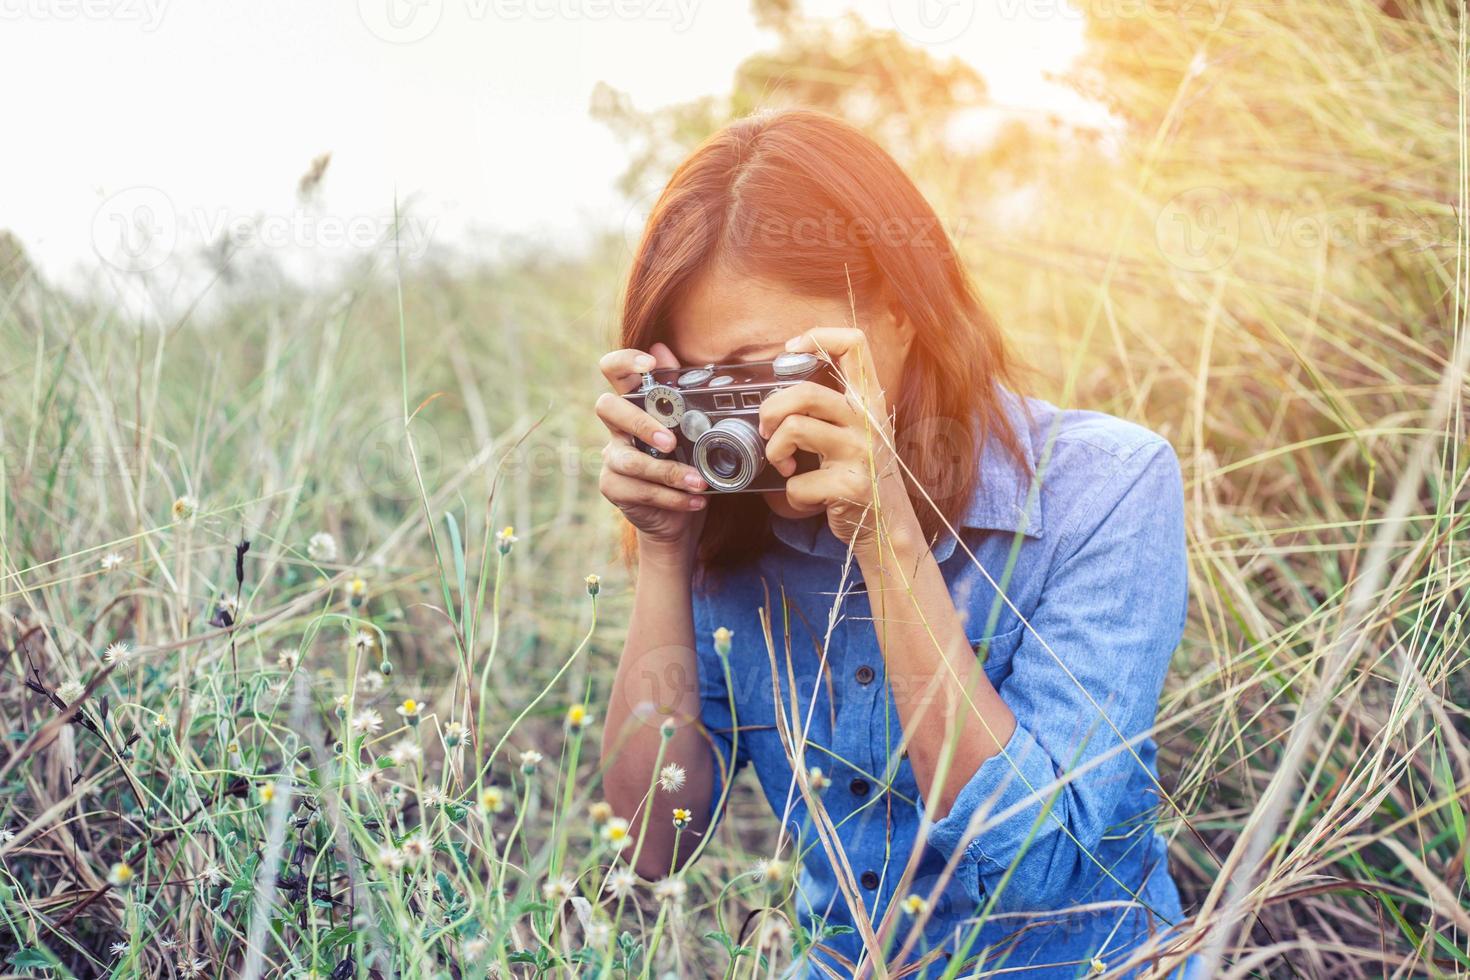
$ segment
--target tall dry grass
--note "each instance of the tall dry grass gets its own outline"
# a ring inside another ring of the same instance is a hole
[[[144,325],[120,316],[103,288],[86,300],[59,294],[29,273],[8,279],[0,310],[0,646],[11,681],[1,692],[0,951],[20,975],[441,976],[525,973],[759,975],[784,963],[812,939],[790,928],[792,869],[769,865],[773,821],[751,785],[739,786],[719,835],[675,886],[621,888],[617,831],[600,813],[595,745],[628,600],[609,515],[595,493],[594,356],[609,338],[626,246],[619,238],[593,257],[528,256],[473,273],[382,268],[322,290],[243,293],[204,319]],[[1014,131],[979,159],[915,151],[907,161],[958,233],[985,295],[1037,369],[1037,394],[1138,420],[1166,434],[1185,461],[1189,509],[1193,615],[1160,711],[1161,768],[1173,802],[1162,815],[1191,920],[1183,942],[1233,976],[1445,976],[1469,972],[1465,798],[1470,786],[1466,506],[1464,25],[1454,4],[1095,4],[1092,57],[1079,82],[1113,104],[1125,128],[1089,141]],[[1023,186],[996,186],[999,172],[1028,174]]]

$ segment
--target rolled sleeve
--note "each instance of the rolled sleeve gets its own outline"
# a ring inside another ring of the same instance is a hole
[[[931,845],[950,858],[958,854],[958,872],[974,895],[990,892],[998,909],[1056,910],[1084,899],[1087,889],[1106,874],[1095,855],[1103,836],[1120,828],[1152,832],[1152,821],[1141,819],[1153,800],[1152,743],[1148,741],[1168,664],[1182,634],[1187,602],[1187,565],[1183,519],[1183,492],[1177,458],[1168,444],[1155,436],[1129,453],[1111,455],[1091,494],[1068,516],[1053,568],[999,692],[1016,718],[1016,729],[1001,752],[985,761],[967,781],[946,816],[928,825],[922,802],[917,805]]]

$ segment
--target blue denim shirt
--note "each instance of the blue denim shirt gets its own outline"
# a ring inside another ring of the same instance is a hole
[[[1014,714],[1018,725],[1002,752],[980,765],[945,816],[930,823],[912,768],[900,749],[901,729],[861,575],[821,516],[799,522],[773,518],[774,543],[754,564],[707,576],[693,596],[703,720],[722,776],[750,763],[785,831],[783,857],[801,860],[796,902],[808,928],[855,925],[832,863],[846,861],[850,891],[876,924],[897,904],[899,925],[886,957],[895,958],[913,922],[902,905],[911,894],[928,900],[931,916],[909,958],[941,949],[924,975],[939,976],[954,955],[972,962],[959,975],[999,969],[1027,978],[1085,975],[1095,959],[1115,968],[1141,939],[1180,922],[1181,908],[1154,819],[1167,808],[1158,780],[1152,727],[1166,670],[1183,631],[1187,601],[1183,497],[1178,460],[1166,440],[1141,427],[1100,413],[1068,410],[1011,396],[1008,407],[1039,486],[994,441],[982,451],[980,484],[955,527],[931,548],[987,675]],[[820,816],[813,817],[793,779],[792,756],[826,776]],[[855,930],[820,940],[851,965],[865,953]],[[734,631],[728,654],[717,653],[711,633],[720,626]],[[846,976],[852,967],[819,949],[809,954]],[[899,889],[911,852],[925,839],[910,883]],[[726,779],[717,778],[717,808]]]

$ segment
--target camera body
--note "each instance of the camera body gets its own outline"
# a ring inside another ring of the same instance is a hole
[[[625,396],[673,432],[678,442],[673,450],[666,453],[635,439],[638,449],[657,458],[672,458],[696,468],[714,493],[769,492],[783,489],[786,479],[765,461],[765,441],[757,432],[760,406],[772,393],[809,380],[840,391],[842,385],[831,365],[812,354],[786,352],[772,361],[656,370],[645,375],[640,389]],[[817,454],[798,450],[795,457],[797,474],[818,468]]]

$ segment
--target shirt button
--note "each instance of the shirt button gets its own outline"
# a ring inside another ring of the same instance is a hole
[[[853,779],[850,783],[850,790],[855,796],[862,797],[866,796],[870,789],[870,784],[864,779],[859,777]]]
[[[876,889],[879,884],[879,876],[872,870],[866,870],[861,875],[860,880],[862,885],[865,889],[872,890]]]
[[[858,667],[855,672],[855,678],[859,684],[864,685],[871,683],[875,675],[873,668],[865,664]]]

